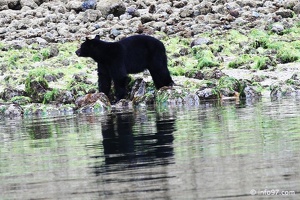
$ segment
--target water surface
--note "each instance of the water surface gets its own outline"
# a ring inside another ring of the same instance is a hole
[[[299,199],[300,174],[300,103],[295,98],[276,101],[265,100],[251,104],[247,103],[225,102],[204,103],[195,108],[163,108],[129,111],[124,113],[84,115],[73,115],[60,117],[12,119],[2,118],[0,124],[0,199],[209,199],[218,198],[236,199],[269,198]]]

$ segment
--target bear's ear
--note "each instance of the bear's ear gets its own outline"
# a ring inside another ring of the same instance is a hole
[[[89,41],[90,40],[87,36],[86,39],[86,41]]]
[[[94,39],[100,40],[100,35],[96,35]]]

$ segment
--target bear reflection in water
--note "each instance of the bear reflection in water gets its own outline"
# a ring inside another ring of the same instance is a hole
[[[124,170],[124,168],[130,168],[143,167],[157,165],[166,165],[171,164],[174,152],[173,147],[173,139],[174,141],[173,131],[175,131],[175,119],[169,119],[165,120],[157,119],[156,122],[156,131],[151,132],[154,128],[150,127],[147,129],[147,133],[141,133],[133,131],[141,127],[134,127],[135,123],[134,114],[116,114],[114,115],[110,115],[106,122],[102,124],[103,145],[105,161],[105,171],[116,170]],[[95,166],[95,174],[101,173],[104,169],[102,164],[99,166]],[[114,165],[115,164],[122,164],[120,165]]]

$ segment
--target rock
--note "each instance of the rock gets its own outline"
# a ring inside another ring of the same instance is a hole
[[[171,106],[190,105],[188,106],[195,105],[199,105],[199,97],[196,95],[190,92],[188,89],[176,86],[172,87],[163,87],[159,89],[156,93],[156,97],[155,100],[157,105],[167,105]]]
[[[110,102],[107,96],[103,93],[95,93],[91,94],[88,94],[84,96],[78,97],[75,102],[76,107],[78,112],[81,113],[101,112],[109,111],[111,108]]]
[[[219,92],[221,96],[221,98],[230,98],[228,97],[238,98],[244,94],[242,94],[244,91],[244,86],[236,79],[232,77],[226,76],[222,76],[219,80],[217,84],[217,88],[216,88]]]
[[[22,107],[17,104],[10,104],[5,108],[4,115],[7,117],[20,117],[22,116],[24,112],[22,108]],[[1,108],[0,110],[2,110]]]
[[[140,14],[138,10],[135,6],[131,6],[127,8],[127,13],[133,17],[140,17]]]
[[[44,101],[44,96],[49,88],[48,83],[44,77],[42,76],[37,76],[34,74],[30,74],[27,78],[25,82],[25,91],[30,98],[31,98],[33,102],[40,103]]]
[[[67,115],[74,114],[74,107],[71,105],[50,104],[46,104],[35,103],[24,106],[23,105],[24,111],[24,115],[29,116],[35,115],[36,116],[50,116]]]
[[[58,96],[56,100],[56,102],[64,104],[70,104],[74,103],[75,100],[73,94],[69,91],[62,91],[56,96]]]
[[[98,3],[96,9],[102,11],[100,12],[104,15],[102,16],[108,16],[106,15],[113,14],[115,16],[119,16],[125,13],[126,12],[126,8],[124,4],[121,0],[100,0],[102,1]]]
[[[257,5],[256,1],[250,0],[239,0],[235,2],[237,3],[237,4],[242,7],[248,6],[252,8],[258,7],[257,6]]]
[[[293,6],[293,10],[296,14],[300,14],[300,2],[296,3],[294,7]]]
[[[284,18],[292,18],[293,16],[293,11],[288,9],[281,9],[283,8],[279,9],[279,10],[275,12],[275,14],[283,17]]]
[[[277,82],[279,83],[275,83],[270,86],[271,92],[270,91],[270,96],[272,100],[275,100],[279,98],[286,97],[290,97],[299,96],[300,94],[300,90],[299,88],[292,85],[286,84],[288,83],[281,82]]]
[[[96,7],[97,1],[95,0],[87,0],[83,2],[82,5],[82,9],[84,10],[91,9],[95,9]]]
[[[20,0],[7,0],[8,6],[9,9],[16,10],[20,10],[22,8],[20,2]]]
[[[82,10],[82,2],[75,0],[71,0],[67,3],[66,7],[67,9],[76,11],[77,12],[83,11]]]
[[[244,90],[244,92],[246,99],[256,99],[261,98],[262,94],[261,93],[257,88],[258,87],[250,86],[246,86]]]
[[[77,108],[81,108],[86,106],[89,105],[91,105],[90,106],[94,104],[98,101],[102,102],[104,104],[102,105],[110,106],[110,103],[108,98],[105,94],[101,92],[96,92],[98,93],[88,94],[79,97],[75,100],[75,104]]]
[[[8,101],[12,99],[13,97],[20,96],[25,96],[25,91],[17,89],[11,88],[5,88],[1,95],[1,98],[6,101]]]
[[[190,46],[193,47],[194,46],[198,46],[212,44],[211,40],[207,38],[198,38],[194,40],[193,40]]]
[[[139,78],[135,80],[131,90],[130,96],[130,100],[132,100],[136,97],[138,96],[142,96],[145,95],[146,89],[146,82],[141,78]]]
[[[199,4],[195,6],[194,5],[193,11],[194,9],[194,16],[201,15],[206,15],[212,12],[212,5],[213,5],[212,3],[205,0],[206,1],[203,1]]]
[[[218,91],[212,88],[202,88],[200,89],[199,89],[196,93],[200,100],[208,100],[219,99],[219,93],[217,92]]]
[[[85,23],[88,22],[96,22],[102,15],[100,11],[98,10],[89,10],[91,9],[85,11],[83,20]]]
[[[279,23],[276,23],[272,25],[272,27],[271,31],[278,34],[282,34],[282,33],[284,30],[284,26],[283,25]]]
[[[143,15],[141,18],[141,23],[144,24],[148,22],[155,21],[155,19],[154,15],[150,14],[146,14],[148,15]]]
[[[38,5],[33,1],[35,0],[20,0],[20,4],[22,8],[23,7],[27,6],[32,9],[34,9],[38,7]]]
[[[182,19],[183,18],[192,17],[194,13],[192,9],[187,7],[185,7],[181,9],[179,15]]]

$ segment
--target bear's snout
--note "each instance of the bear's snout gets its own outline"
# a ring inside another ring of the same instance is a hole
[[[81,53],[80,49],[79,49],[75,52],[78,57],[79,55],[80,57]]]

